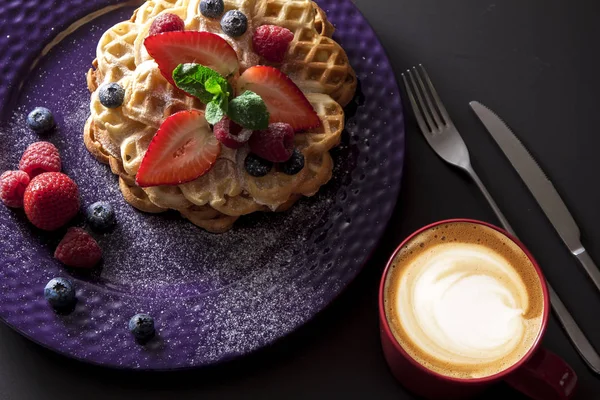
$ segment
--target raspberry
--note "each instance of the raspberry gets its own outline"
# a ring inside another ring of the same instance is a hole
[[[47,172],[39,175],[32,179],[25,191],[24,198],[24,206],[25,212],[30,222],[35,226],[41,229],[50,231],[55,230],[63,226],[76,215],[79,209],[80,203],[78,188],[74,181],[64,174],[57,172]]]
[[[81,228],[71,227],[58,245],[53,256],[67,266],[77,268],[91,268],[98,264],[102,256],[102,252],[96,240]]]
[[[28,147],[23,154],[19,164],[19,169],[27,173],[32,178],[44,172],[60,172],[62,166],[60,156],[57,148],[52,143],[46,142],[36,142],[28,146]]]
[[[253,36],[253,47],[256,53],[264,58],[268,61],[275,62],[282,62],[288,49],[289,43],[294,39],[294,34],[289,29],[274,25],[264,25],[257,28]]]
[[[0,177],[0,199],[7,207],[18,208],[23,207],[23,199],[26,188],[30,180],[29,176],[24,171],[5,171]]]
[[[174,31],[184,31],[185,27],[184,21],[178,16],[174,14],[169,13],[165,13],[156,17],[152,23],[149,32],[149,37],[160,33]]]
[[[213,129],[216,139],[228,148],[237,149],[243,146],[250,138],[252,134],[252,130],[244,129],[239,125],[225,116],[222,120],[215,125]]]
[[[290,124],[282,123],[271,123],[267,130],[255,131],[251,137],[249,142],[250,148],[253,153],[266,160],[273,162],[286,162],[292,155],[294,147],[294,131]]]

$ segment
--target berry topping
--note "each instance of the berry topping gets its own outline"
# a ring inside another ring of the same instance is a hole
[[[184,31],[168,32],[158,35],[147,37],[144,42],[147,51],[153,57],[165,79],[175,86],[172,75],[177,65],[188,63],[196,63],[211,68],[223,76],[227,77],[238,72],[239,68],[237,53],[221,36],[208,32]]]
[[[301,171],[304,167],[305,163],[305,159],[303,154],[297,149],[295,149],[290,159],[279,166],[282,172],[288,175],[295,175]]]
[[[113,227],[116,222],[114,210],[110,203],[103,201],[99,201],[90,205],[86,210],[86,215],[88,223],[91,229],[95,231],[102,232],[106,231]]]
[[[221,20],[221,27],[224,33],[232,37],[238,37],[242,35],[246,32],[247,28],[247,17],[241,12],[237,10],[231,10],[226,13]]]
[[[28,146],[28,147],[23,154],[19,164],[19,169],[27,173],[32,178],[44,172],[59,172],[62,167],[60,156],[57,148],[52,143],[46,142],[36,142]]]
[[[248,69],[241,75],[237,82],[237,93],[242,93],[247,90],[253,91],[260,96],[265,103],[270,114],[270,122],[284,122],[290,124],[295,131],[312,128],[319,126],[321,122],[318,116],[309,102],[300,89],[294,84],[292,80],[276,68],[265,66],[256,66]]]
[[[269,125],[268,129],[254,132],[249,142],[250,148],[252,152],[268,161],[275,162],[284,162],[290,159],[294,148],[294,130],[289,124],[283,123],[274,123]]]
[[[250,138],[253,131],[249,129],[245,129],[225,116],[220,122],[215,125],[213,129],[216,139],[228,148],[237,149],[243,146]]]
[[[71,227],[58,245],[53,256],[67,266],[77,268],[91,268],[98,264],[102,257],[102,252],[97,242],[84,230],[80,228]]]
[[[165,120],[150,143],[136,177],[136,183],[142,187],[162,185],[175,185],[191,181],[208,172],[216,160],[221,150],[220,144],[216,139],[205,118],[203,112],[193,110],[189,111],[182,111],[172,115]]]
[[[26,189],[24,195],[24,210],[30,222],[35,226],[44,230],[51,231],[59,228],[63,226],[77,214],[80,204],[78,188],[74,181],[64,174],[59,172],[47,172],[39,175],[32,179]]]
[[[135,339],[141,342],[145,342],[155,336],[155,326],[153,318],[149,315],[140,313],[133,316],[130,320],[128,326],[130,332],[134,335]]]
[[[5,171],[0,177],[0,199],[7,207],[18,208],[23,207],[23,203],[24,193],[28,184],[29,184],[30,179],[28,174],[20,170],[18,171]]]
[[[55,121],[53,115],[49,109],[42,107],[37,107],[27,115],[27,123],[30,129],[38,133],[42,133],[47,132],[51,130],[55,127]]]
[[[199,8],[202,15],[208,18],[214,18],[214,19],[218,18],[223,14],[224,10],[224,4],[223,0],[202,0],[200,3]]]
[[[152,23],[149,32],[149,36],[152,36],[161,33],[173,31],[183,31],[185,27],[184,21],[178,16],[174,14],[168,13],[164,13],[157,16]]]
[[[268,61],[275,62],[282,62],[284,58],[290,43],[294,39],[294,34],[289,29],[274,25],[263,25],[256,29],[252,39],[254,51]]]
[[[111,109],[120,107],[123,103],[125,95],[125,91],[123,87],[117,83],[108,83],[101,86],[98,93],[101,104],[105,107]]]
[[[63,309],[72,306],[75,301],[75,290],[71,281],[65,278],[58,277],[50,280],[44,288],[44,296],[50,305],[56,309]]]
[[[272,170],[273,163],[267,160],[261,158],[253,153],[249,153],[246,158],[244,164],[246,170],[248,174],[254,177],[262,177],[268,174]]]

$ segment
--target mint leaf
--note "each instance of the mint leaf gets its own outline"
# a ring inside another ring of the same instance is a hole
[[[260,130],[268,128],[270,115],[265,103],[259,95],[251,91],[247,91],[235,98],[229,103],[228,116],[236,123],[246,128],[253,130]]]
[[[190,63],[178,65],[173,72],[173,79],[178,87],[193,96],[196,97],[205,104],[211,102],[216,94],[206,88],[206,83],[210,81],[210,88],[215,91],[217,86],[223,89],[218,93],[228,97],[230,92],[228,82],[218,72],[199,64]]]
[[[225,112],[218,102],[211,102],[207,104],[205,112],[205,118],[209,124],[214,125],[218,123],[225,116]]]
[[[217,103],[222,109],[226,113],[228,110],[228,106],[230,94],[232,91],[232,89],[227,81],[222,81],[213,78],[209,78],[205,84],[205,88],[209,93],[213,94],[213,99],[210,101]]]
[[[205,83],[205,87],[206,91],[214,95],[219,95],[227,91],[227,86],[225,81],[225,85],[221,84],[218,79],[211,77]]]

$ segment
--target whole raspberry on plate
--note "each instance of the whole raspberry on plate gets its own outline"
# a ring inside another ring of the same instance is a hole
[[[0,199],[7,207],[18,208],[23,207],[23,199],[26,188],[30,181],[29,175],[21,170],[17,171],[5,171],[0,177]]]
[[[63,173],[57,172],[47,172],[39,175],[32,179],[25,191],[24,196],[24,210],[30,222],[35,226],[41,229],[49,231],[55,230],[63,226],[77,214],[80,206],[79,192],[76,183]]]
[[[91,268],[98,264],[102,257],[102,252],[96,240],[81,228],[71,227],[58,245],[53,256],[67,266],[77,268]]]
[[[264,25],[257,28],[253,36],[252,43],[255,52],[267,60],[273,62],[282,62],[288,49],[289,45],[294,38],[294,34],[289,29],[274,25]]]
[[[32,178],[44,172],[60,172],[62,167],[60,155],[58,150],[52,143],[43,141],[33,143],[27,147],[19,163],[19,169],[27,173]]]

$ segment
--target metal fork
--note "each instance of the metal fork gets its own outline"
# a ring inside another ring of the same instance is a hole
[[[468,150],[462,138],[451,120],[423,66],[419,64],[420,74],[415,67],[408,71],[402,77],[416,118],[419,126],[428,143],[441,158],[448,163],[460,168],[467,172],[479,188],[503,226],[508,227],[507,231],[512,232],[512,229],[485,186],[472,167]],[[415,90],[411,90],[408,81],[409,79]],[[427,91],[421,75],[427,84]],[[417,89],[417,81],[419,89]]]
[[[516,237],[515,233],[484,185],[472,167],[468,150],[461,136],[451,120],[424,67],[420,63],[418,67],[413,67],[402,74],[403,82],[419,127],[431,147],[443,160],[467,172],[477,185],[493,210],[504,229]],[[578,352],[586,363],[595,373],[600,374],[600,357],[579,327],[553,288],[547,282],[552,307],[563,328]]]

